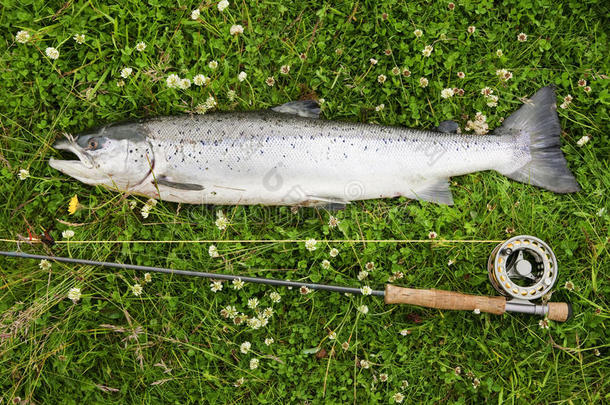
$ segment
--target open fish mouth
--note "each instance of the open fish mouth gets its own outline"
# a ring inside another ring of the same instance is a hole
[[[53,146],[55,149],[67,151],[75,155],[79,159],[67,160],[51,158],[49,161],[51,167],[69,176],[88,184],[99,184],[105,182],[107,176],[99,171],[95,166],[93,159],[70,137],[66,140],[61,140],[56,142]]]
[[[92,169],[94,167],[94,163],[92,159],[86,154],[83,151],[74,141],[70,140],[61,140],[56,142],[53,146],[56,149],[61,150],[65,150],[71,152],[78,157],[78,160],[60,160],[51,158],[51,160],[57,164],[57,162],[65,162],[68,164],[74,165],[76,164],[81,165],[88,169]]]

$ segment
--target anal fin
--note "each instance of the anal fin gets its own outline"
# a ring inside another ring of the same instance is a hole
[[[438,203],[440,204],[453,205],[453,199],[451,191],[449,187],[449,179],[441,178],[423,184],[414,191],[416,198],[421,200]]]

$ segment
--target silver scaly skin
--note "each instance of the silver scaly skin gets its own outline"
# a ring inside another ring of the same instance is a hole
[[[68,141],[60,141],[55,148],[69,150],[77,154],[79,161],[50,160],[51,166],[88,184],[102,184],[117,190],[145,195],[163,200],[196,204],[248,204],[313,206],[335,204],[343,205],[350,201],[401,196],[452,205],[448,177],[486,170],[495,170],[512,178],[560,192],[577,191],[578,187],[567,167],[558,145],[559,125],[554,107],[555,99],[552,89],[547,87],[540,91],[496,131],[496,136],[465,135],[317,119],[318,108],[311,102],[292,102],[269,111],[216,113],[199,116],[161,117],[130,124],[111,125]]]

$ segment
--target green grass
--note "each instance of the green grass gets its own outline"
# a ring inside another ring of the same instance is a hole
[[[66,243],[49,248],[21,243],[23,251],[187,269],[199,269],[358,286],[357,274],[369,260],[377,265],[367,284],[380,289],[394,271],[405,272],[399,285],[493,295],[484,267],[494,243],[326,243],[331,239],[426,239],[433,229],[441,239],[500,240],[516,234],[534,234],[553,246],[561,271],[552,299],[573,301],[575,319],[541,330],[536,317],[445,312],[405,306],[387,307],[379,299],[318,292],[306,296],[281,288],[282,302],[272,305],[269,295],[275,289],[251,284],[236,292],[226,284],[221,292],[211,293],[208,280],[156,275],[146,284],[139,273],[54,263],[51,272],[40,269],[37,262],[0,259],[0,403],[28,403],[360,403],[389,403],[396,392],[403,392],[406,402],[496,403],[607,402],[610,396],[608,259],[610,188],[608,8],[600,1],[554,1],[460,2],[449,12],[446,2],[312,2],[233,1],[222,14],[213,2],[203,1],[200,21],[188,18],[199,2],[158,0],[109,6],[99,1],[4,0],[0,13],[0,207],[0,238],[12,240],[48,229],[60,241],[62,230],[74,229],[74,241],[115,240],[151,240],[318,239],[318,249],[309,253],[303,243],[217,243],[221,258],[210,258],[207,243]],[[139,213],[145,199],[86,186],[49,168],[47,159],[58,154],[50,147],[63,131],[76,133],[97,125],[134,118],[186,113],[213,95],[222,111],[266,108],[305,96],[324,98],[324,118],[429,128],[446,119],[456,119],[464,128],[466,117],[482,111],[493,129],[522,103],[519,99],[550,83],[557,86],[558,105],[568,93],[575,97],[569,109],[559,109],[565,155],[583,190],[573,195],[557,195],[486,172],[453,179],[454,207],[400,199],[356,203],[336,214],[342,225],[328,229],[329,212],[265,207],[203,207],[160,202],[144,220]],[[276,310],[267,327],[256,330],[227,321],[219,312],[229,304],[250,315],[247,300],[254,297]],[[169,90],[164,81],[171,72],[191,79],[200,72],[213,79],[208,86]],[[480,90],[489,85],[500,98],[497,108],[487,107]],[[213,225],[218,210],[222,208],[232,224],[223,232]],[[442,99],[439,92],[446,87],[463,87],[465,96]],[[79,287],[84,295],[78,305],[65,298],[70,288]],[[505,67],[515,75],[506,83],[497,80],[494,72]],[[77,193],[83,208],[69,216],[68,202]],[[124,87],[117,87],[122,67],[134,68]],[[14,41],[18,30],[28,30],[32,37],[26,45]],[[55,62],[43,55],[47,47],[58,47],[61,56]],[[243,24],[245,32],[236,38],[229,35],[231,24]],[[136,298],[129,286],[143,282],[144,293]],[[411,70],[411,77],[391,74],[394,66]],[[253,343],[251,352],[243,355],[238,348],[245,340]],[[576,81],[586,79],[592,90],[587,95]],[[427,43],[435,47],[427,59],[420,52]],[[368,359],[369,370],[354,366],[357,359]],[[22,181],[17,176],[20,169],[28,169],[31,177]],[[80,32],[87,36],[82,46],[71,38]],[[16,250],[16,243],[0,242],[2,250]],[[581,148],[575,143],[586,134],[592,140]],[[371,311],[361,316],[355,308],[364,303]],[[292,65],[289,76],[278,73],[283,64]],[[133,49],[139,40],[148,44],[143,53]],[[423,75],[431,81],[426,89],[417,84]],[[527,42],[517,42],[518,32],[528,33]],[[328,257],[331,246],[339,249],[338,258]],[[240,70],[248,73],[246,82],[236,80]],[[267,76],[275,76],[275,87],[265,85]],[[254,357],[261,361],[254,371],[248,366]],[[331,260],[331,270],[320,267],[323,259]],[[389,78],[382,86],[376,80],[380,73]],[[425,32],[419,40],[412,33],[416,27]],[[216,71],[206,65],[213,59],[220,64]],[[326,337],[332,329],[338,334],[335,342]],[[237,93],[234,102],[227,99],[230,88]],[[563,287],[568,280],[576,286],[572,292]],[[262,343],[268,336],[276,340],[270,347]],[[473,36],[466,33],[469,24],[477,27]],[[379,382],[380,373],[388,374],[388,382]]]

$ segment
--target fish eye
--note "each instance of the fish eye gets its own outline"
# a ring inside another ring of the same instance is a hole
[[[93,138],[90,138],[88,142],[88,149],[93,150],[95,150],[98,146],[99,145],[97,140]]]

